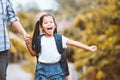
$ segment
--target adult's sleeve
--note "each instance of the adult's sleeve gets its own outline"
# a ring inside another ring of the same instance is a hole
[[[6,9],[7,13],[7,23],[8,21],[9,25],[12,25],[12,23],[18,20],[18,19],[13,8],[12,2],[9,0],[7,0],[7,5]]]

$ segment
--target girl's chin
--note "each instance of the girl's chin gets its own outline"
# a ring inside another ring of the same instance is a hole
[[[49,31],[46,33],[51,35],[55,33],[52,31]]]
[[[53,36],[53,33],[47,33],[48,36]]]
[[[49,36],[52,36],[54,33],[54,31],[46,31],[46,33],[45,34]]]

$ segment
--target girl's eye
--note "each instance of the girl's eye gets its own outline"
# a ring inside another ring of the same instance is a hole
[[[49,22],[52,23],[53,23],[53,21]]]
[[[47,24],[47,22],[43,23],[46,24]]]

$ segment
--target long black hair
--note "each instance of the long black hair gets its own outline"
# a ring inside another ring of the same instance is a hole
[[[53,19],[54,23],[56,27],[54,31],[54,34],[58,33],[57,32],[57,25],[54,17],[50,14],[44,14],[44,16],[43,14],[37,22],[36,22],[34,31],[32,39],[32,49],[35,50],[35,46],[39,44],[35,44],[36,39],[40,34],[40,28],[44,27],[42,26],[43,20],[43,18],[47,16],[51,16]]]

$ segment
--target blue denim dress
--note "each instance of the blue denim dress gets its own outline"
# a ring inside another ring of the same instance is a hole
[[[65,80],[65,76],[62,70],[60,63],[59,62],[57,63],[52,64],[38,63],[36,67],[35,76],[34,80]]]

